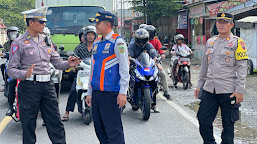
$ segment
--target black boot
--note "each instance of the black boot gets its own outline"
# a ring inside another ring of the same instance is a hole
[[[169,95],[168,91],[165,91],[163,95],[169,100],[171,100],[170,93]]]
[[[12,116],[14,112],[13,105],[10,105],[9,108],[6,113],[6,116]]]

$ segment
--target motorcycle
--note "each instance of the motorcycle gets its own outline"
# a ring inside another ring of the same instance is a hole
[[[6,58],[5,66],[4,73],[4,83],[5,81],[4,88],[4,95],[7,99],[8,97],[8,95],[9,91],[8,93],[9,89],[9,82],[10,82],[12,78],[7,75],[7,71],[9,62],[9,58],[10,52],[5,52],[3,56],[0,58]]]
[[[174,44],[171,39],[171,35],[169,35],[165,37],[163,42],[163,46],[164,46],[170,51],[174,45]]]
[[[61,90],[62,73],[64,71],[55,69],[55,67],[50,63],[49,63],[51,70],[50,68],[51,76],[51,80],[54,82],[57,96],[58,101],[59,99],[59,98]]]
[[[81,103],[82,115],[83,123],[87,125],[89,125],[92,121],[92,111],[91,107],[89,107],[86,103],[86,98],[88,89],[88,85],[90,77],[91,63],[91,58],[84,58],[79,65],[75,66],[79,69],[77,73],[76,84],[76,90],[81,101],[79,103]],[[74,55],[77,57],[74,52],[67,52],[68,57],[69,56]],[[79,105],[81,104],[77,104]]]
[[[190,86],[190,69],[191,61],[190,63],[191,53],[185,50],[184,50],[182,51],[181,51],[176,54],[179,58],[178,57],[178,62],[176,70],[176,75],[175,79],[173,76],[174,74],[172,72],[173,63],[175,59],[173,57],[170,65],[171,69],[169,67],[168,70],[168,74],[173,81],[175,88],[177,88],[177,84],[178,82],[183,83],[183,89],[187,90]]]
[[[132,105],[133,110],[138,110],[139,108],[141,109],[141,113],[143,120],[147,121],[150,117],[150,113],[152,101],[152,97],[157,94],[158,90],[157,86],[158,80],[158,72],[159,72],[154,60],[150,58],[149,54],[146,52],[142,52],[139,57],[138,59],[131,58],[130,60],[132,65],[130,68],[130,83],[128,93],[128,102]],[[135,93],[134,90],[136,84],[138,93]],[[136,106],[136,108],[134,107],[133,106]]]

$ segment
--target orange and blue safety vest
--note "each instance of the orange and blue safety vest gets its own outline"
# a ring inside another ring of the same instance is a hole
[[[116,41],[119,37],[120,39],[122,37],[117,34],[113,34],[110,39],[103,41],[102,42],[102,37],[99,37],[99,38],[95,40],[93,47],[93,66],[91,72],[91,86],[92,90],[109,91],[119,91],[120,89],[120,80],[119,67],[118,60],[115,54],[114,49]]]

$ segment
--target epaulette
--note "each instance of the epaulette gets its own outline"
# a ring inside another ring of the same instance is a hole
[[[114,39],[115,39],[119,36],[121,35],[115,33],[110,37]]]

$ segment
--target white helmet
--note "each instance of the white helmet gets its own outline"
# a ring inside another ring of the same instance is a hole
[[[89,33],[94,33],[95,35],[95,40],[97,38],[96,31],[96,27],[94,26],[87,26],[86,28],[85,26],[84,33],[84,38],[86,41],[86,35]]]
[[[139,28],[145,28],[149,25],[146,24],[140,24]]]
[[[90,32],[94,33],[95,34],[96,34],[96,30],[95,26],[87,26],[85,29],[84,34],[86,34]]]
[[[135,41],[138,46],[142,48],[145,47],[145,46],[149,39],[149,35],[148,31],[142,28],[138,29],[135,33]]]
[[[51,32],[50,31],[48,28],[49,27],[45,27],[43,31],[44,34],[50,37]]]
[[[177,41],[178,40],[184,40],[184,36],[181,34],[179,34],[175,36],[175,40]]]

